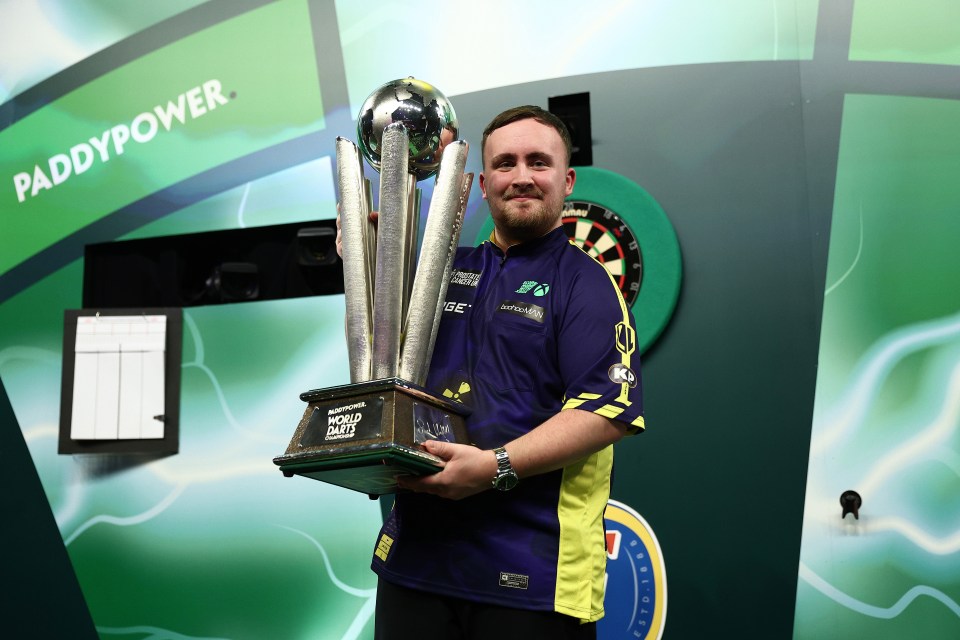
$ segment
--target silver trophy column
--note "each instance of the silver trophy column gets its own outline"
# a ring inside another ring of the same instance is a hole
[[[464,175],[468,144],[458,140],[445,148],[427,220],[422,247],[411,294],[411,298],[404,328],[404,338],[400,360],[399,377],[421,385],[425,384],[430,358],[450,274],[465,210],[466,200],[472,181],[472,174]]]
[[[344,138],[337,138],[336,146],[340,200],[341,232],[343,247],[346,330],[351,383],[370,380],[372,358],[371,351],[373,291],[373,266],[375,262],[375,231],[370,219],[370,204],[367,197],[368,181],[363,177],[362,162],[358,148],[354,143]]]

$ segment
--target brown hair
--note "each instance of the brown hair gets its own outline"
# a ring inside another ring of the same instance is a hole
[[[487,139],[492,132],[502,127],[515,122],[527,119],[533,119],[542,124],[555,129],[563,142],[566,152],[566,158],[568,166],[572,155],[572,140],[566,125],[555,115],[535,105],[524,105],[507,109],[495,117],[484,129],[481,144],[481,156],[482,158]]]

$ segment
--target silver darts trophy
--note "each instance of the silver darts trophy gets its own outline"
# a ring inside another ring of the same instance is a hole
[[[285,476],[301,475],[376,496],[397,491],[396,476],[439,472],[442,462],[419,446],[428,438],[467,443],[464,406],[425,391],[424,386],[473,175],[464,173],[468,144],[458,140],[458,122],[451,103],[436,87],[411,77],[386,83],[371,94],[361,108],[357,126],[359,145],[341,137],[336,140],[337,169],[342,235],[347,339],[351,384],[309,391],[299,396],[308,405],[285,453],[273,459]],[[437,176],[417,261],[420,197],[416,182]],[[372,196],[369,180],[364,177],[361,155],[381,174],[377,223],[371,222]]]

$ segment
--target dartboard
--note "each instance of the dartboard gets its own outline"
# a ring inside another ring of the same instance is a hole
[[[639,244],[633,232],[616,213],[601,205],[579,200],[568,200],[564,206],[562,222],[566,235],[586,252],[606,267],[618,285],[627,304],[631,305],[638,296],[643,276],[643,258]]]

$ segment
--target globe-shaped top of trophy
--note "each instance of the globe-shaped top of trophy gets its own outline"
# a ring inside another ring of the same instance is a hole
[[[432,85],[412,77],[387,82],[371,93],[362,106],[358,118],[357,129],[361,153],[378,172],[381,166],[382,137],[385,128],[392,123],[401,122],[407,129],[410,151],[409,168],[418,181],[434,176],[439,169],[440,157],[444,145],[457,139],[459,133],[457,118],[452,105],[445,95]]]

